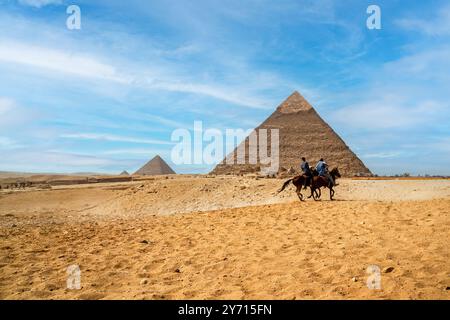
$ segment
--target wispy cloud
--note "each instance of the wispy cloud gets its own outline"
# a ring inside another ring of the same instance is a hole
[[[18,2],[22,5],[30,6],[34,7],[39,8],[49,5],[57,5],[62,4],[62,0],[18,0]]]
[[[170,153],[170,149],[166,149],[144,148],[139,148],[141,149],[133,148],[129,148],[125,149],[113,149],[102,152],[102,154],[109,155],[127,155],[127,156],[131,155],[135,156],[135,155],[148,157],[153,154],[165,155]]]
[[[397,25],[407,30],[425,34],[431,36],[446,36],[450,35],[450,5],[447,5],[440,8],[432,18],[425,19],[424,17],[418,18],[414,17],[398,19],[396,22]]]
[[[125,78],[119,76],[113,66],[103,63],[94,58],[73,52],[69,52],[30,45],[25,43],[2,41],[0,44],[0,61],[11,63],[22,64],[28,66],[45,69],[66,74],[70,74],[85,77],[102,79],[126,83]]]
[[[156,115],[153,115],[148,113],[141,116],[144,118],[156,123],[173,128],[184,128],[188,125],[187,124],[182,122]]]
[[[371,153],[362,155],[363,158],[369,158],[367,159],[374,158],[385,159],[390,158],[394,158],[399,156],[403,154],[400,152],[380,152],[378,153]]]
[[[111,168],[127,168],[138,165],[135,161],[115,159],[111,159],[104,157],[100,157],[82,154],[59,152],[44,150],[20,150],[13,152],[8,152],[0,157],[0,164],[1,168],[11,171],[30,172],[59,172],[57,173],[70,172],[88,171],[99,172],[111,172]]]
[[[25,108],[25,107],[19,104],[13,99],[6,97],[0,97],[0,133],[10,133],[12,132],[17,133],[18,129],[22,133],[25,124],[32,121],[38,117],[35,111],[29,108]]]
[[[438,120],[444,107],[433,101],[421,101],[414,103],[408,100],[401,93],[393,94],[384,94],[376,96],[370,96],[372,100],[366,101],[353,105],[341,108],[333,113],[333,117],[334,121],[345,124],[346,126],[356,128],[363,128],[367,130],[392,129],[404,129],[413,127],[422,124],[431,124],[433,119]]]
[[[0,97],[0,117],[5,117],[6,113],[14,108],[15,104],[15,102],[11,99]]]
[[[412,80],[437,80],[443,84],[450,79],[450,59],[447,58],[450,56],[450,46],[446,45],[442,45],[438,46],[435,46],[421,50],[418,50],[413,53],[410,53],[397,60],[385,64],[384,66],[386,74],[388,74]]]
[[[37,46],[19,42],[6,40],[0,43],[0,61],[7,63],[13,63],[59,73],[69,75],[107,81],[139,88],[146,90],[162,90],[176,92],[189,93],[207,96],[224,101],[243,106],[254,108],[267,108],[268,106],[264,99],[249,95],[240,88],[233,88],[228,86],[218,85],[212,82],[205,84],[192,82],[186,76],[174,74],[172,68],[164,70],[159,69],[158,74],[146,73],[148,69],[135,73],[119,72],[117,67],[104,62],[101,57],[58,49]],[[128,70],[137,69],[137,67],[127,68]]]
[[[61,138],[68,139],[91,140],[107,141],[114,142],[126,142],[140,144],[149,144],[170,145],[174,143],[168,141],[152,139],[145,139],[123,136],[109,134],[87,133],[77,133],[75,134],[64,134],[60,135]]]
[[[11,149],[20,148],[21,146],[14,140],[8,137],[6,137],[0,136],[0,149]]]

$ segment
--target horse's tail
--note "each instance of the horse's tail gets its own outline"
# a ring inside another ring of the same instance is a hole
[[[280,193],[285,190],[285,189],[289,184],[290,182],[294,180],[294,178],[292,178],[290,179],[285,182],[280,190],[278,190],[278,193]]]

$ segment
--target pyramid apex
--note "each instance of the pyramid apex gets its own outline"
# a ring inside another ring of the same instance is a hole
[[[285,113],[294,113],[302,111],[307,111],[313,109],[313,108],[308,102],[298,91],[294,91],[277,109],[278,112]]]

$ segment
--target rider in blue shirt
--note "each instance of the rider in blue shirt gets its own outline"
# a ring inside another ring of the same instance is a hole
[[[326,172],[327,165],[323,158],[321,158],[317,164],[316,167],[317,173],[318,171],[319,176],[325,176]]]
[[[317,164],[316,166],[316,170],[318,171],[319,176],[327,177],[333,187],[335,184],[334,180],[328,171],[328,166],[326,162],[325,162],[323,158],[321,158]]]

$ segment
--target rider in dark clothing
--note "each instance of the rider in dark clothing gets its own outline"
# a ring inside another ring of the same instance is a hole
[[[306,189],[307,185],[309,180],[312,179],[313,175],[310,167],[308,162],[307,162],[305,157],[302,157],[302,159],[301,168],[303,172],[306,177],[304,184],[304,189]]]

